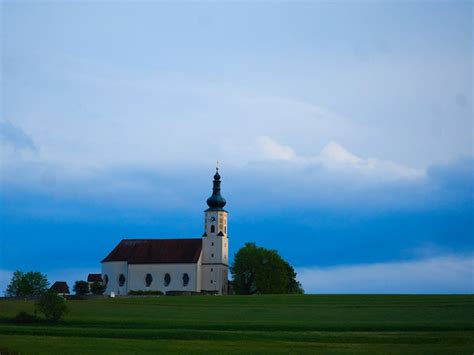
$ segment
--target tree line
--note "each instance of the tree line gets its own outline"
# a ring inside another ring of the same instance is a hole
[[[9,297],[37,297],[47,292],[49,288],[49,282],[46,275],[45,275],[40,272],[29,271],[31,272],[24,272],[17,270],[13,274],[5,293]],[[105,291],[106,286],[101,282],[94,282],[89,286],[89,282],[82,280],[77,280],[73,287],[73,291],[76,295],[81,296],[92,293],[94,295],[102,295]]]
[[[232,293],[243,295],[264,294],[300,294],[304,293],[302,286],[296,279],[296,273],[293,267],[274,250],[269,250],[258,246],[254,243],[246,243],[235,255],[234,261],[230,268],[233,278],[231,282]],[[35,314],[31,315],[21,311],[16,317],[17,322],[22,323],[35,321],[37,312],[42,313],[49,322],[57,322],[68,311],[64,298],[59,296],[55,291],[49,288],[49,282],[45,274],[33,271],[27,272],[15,271],[5,292],[7,296],[16,297],[37,297]],[[95,282],[90,285],[87,281],[80,280],[75,282],[73,290],[78,297],[89,294],[100,295],[104,293],[106,285],[101,282]]]
[[[55,290],[49,288],[49,282],[46,276],[39,272],[30,271],[25,273],[21,271],[15,271],[5,292],[7,296],[16,297],[36,297],[34,314],[30,314],[21,310],[13,320],[16,323],[34,323],[40,321],[37,314],[43,314],[46,320],[51,323],[56,323],[69,311],[63,297],[59,296]],[[106,286],[99,282],[93,282],[90,287],[88,282],[81,280],[75,282],[73,290],[79,297],[91,293],[97,295],[103,295]]]

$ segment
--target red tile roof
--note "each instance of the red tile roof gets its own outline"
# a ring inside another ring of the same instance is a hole
[[[197,263],[201,253],[202,245],[202,238],[194,239],[123,239],[102,262],[121,261],[126,261],[130,264],[171,263]]]
[[[101,274],[88,274],[87,281],[90,282],[102,282],[102,279]]]
[[[56,291],[58,293],[65,294],[69,294],[69,288],[66,282],[64,281],[56,281],[51,287],[50,289],[52,289]]]

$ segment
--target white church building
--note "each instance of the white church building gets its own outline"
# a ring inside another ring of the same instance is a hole
[[[213,192],[207,201],[208,209],[205,210],[204,234],[201,238],[185,239],[123,239],[102,261],[102,279],[106,286],[106,294],[126,295],[129,291],[148,290],[167,292],[172,291],[184,291],[199,292],[204,291],[219,294],[227,294],[228,288],[228,262],[227,211],[223,209],[226,203],[220,192],[221,179],[217,167],[213,182]]]

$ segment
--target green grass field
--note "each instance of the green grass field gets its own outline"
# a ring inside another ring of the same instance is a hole
[[[389,354],[472,354],[474,350],[474,296],[340,295],[282,295],[278,296],[197,296],[138,298],[124,298],[78,301],[67,301],[70,311],[60,324],[53,326],[45,324],[25,325],[14,325],[8,320],[21,310],[33,312],[33,301],[22,301],[0,300],[0,348],[23,353],[68,354],[91,353],[101,354],[170,352],[175,353],[222,353],[231,354],[254,353]]]

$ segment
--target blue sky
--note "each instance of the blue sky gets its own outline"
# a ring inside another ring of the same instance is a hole
[[[46,271],[52,280],[84,278],[87,272],[100,270],[99,262],[122,237],[199,237],[202,233],[202,220],[216,159],[220,160],[224,195],[228,201],[231,256],[248,240],[277,250],[295,266],[308,292],[473,292],[473,95],[472,2],[320,2],[290,3],[26,2],[3,1],[1,5],[0,228],[0,288],[4,288],[13,269]]]

